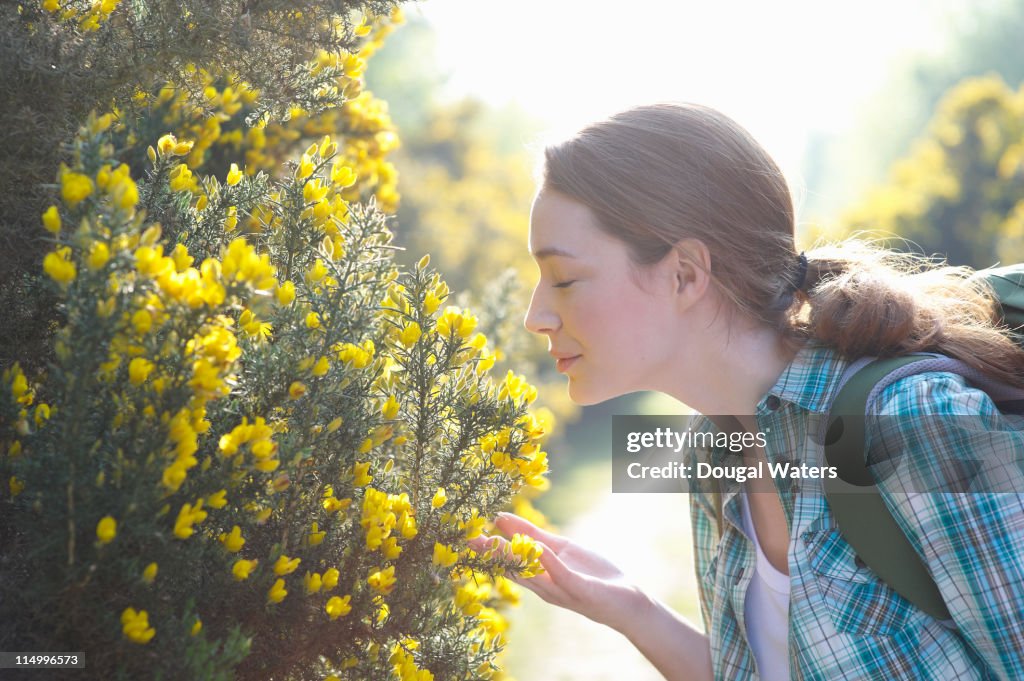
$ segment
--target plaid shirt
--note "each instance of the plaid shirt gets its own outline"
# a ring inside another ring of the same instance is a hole
[[[866,567],[839,533],[818,479],[775,480],[790,532],[788,563],[790,578],[789,655],[792,680],[1024,679],[1024,493],[908,493],[899,489],[900,476],[893,476],[879,483],[883,498],[935,578],[952,617],[952,623],[935,620],[896,593]],[[755,568],[755,547],[742,529],[737,483],[723,480],[721,486],[725,530],[720,541],[714,505],[707,488],[690,494],[696,569],[705,630],[709,634],[715,680],[757,679],[756,665],[745,635],[744,598]],[[767,460],[825,465],[820,437],[810,432],[824,419],[847,362],[830,348],[811,342],[800,351],[756,409],[758,428],[767,435]],[[969,415],[988,425],[1000,417],[988,395],[965,385],[963,377],[947,372],[928,372],[901,378],[881,392],[869,413],[889,415]],[[886,426],[867,430],[868,452],[881,445],[905,452],[916,475],[926,477],[936,449],[963,455],[991,446],[990,431],[949,432],[965,420],[891,418]],[[1024,462],[1024,432],[1019,424],[999,434],[1018,467]],[[945,423],[941,435],[930,425]]]

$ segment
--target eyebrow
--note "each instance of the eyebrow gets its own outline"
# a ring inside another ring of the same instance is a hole
[[[542,260],[551,257],[564,257],[574,259],[578,258],[575,255],[559,248],[555,247],[548,247],[539,250],[533,253],[533,257],[538,260]]]

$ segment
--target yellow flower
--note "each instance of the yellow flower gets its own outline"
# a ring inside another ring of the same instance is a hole
[[[178,142],[173,134],[168,133],[158,139],[157,148],[162,156],[167,156],[174,155],[176,146]]]
[[[143,581],[148,584],[152,584],[157,576],[158,569],[158,565],[156,562],[152,562],[147,565],[143,572],[142,577]]]
[[[236,553],[241,550],[246,540],[242,537],[239,525],[234,525],[230,533],[220,533],[219,540],[229,552]]]
[[[334,155],[337,150],[337,144],[331,140],[330,136],[325,135],[322,139],[319,146],[319,152],[322,157],[327,158]]]
[[[92,179],[86,175],[74,172],[67,172],[61,178],[61,192],[62,198],[67,205],[73,208],[93,193],[95,186]]]
[[[305,324],[307,328],[312,329],[316,329],[320,328],[321,324],[320,318],[317,312],[311,312],[306,315],[305,320]]]
[[[275,582],[268,593],[268,601],[272,603],[279,603],[285,598],[288,592],[285,588],[285,584],[284,580],[279,578]]]
[[[52,205],[42,214],[42,221],[46,230],[56,235],[60,232],[62,224],[57,206]]]
[[[20,494],[24,489],[24,483],[15,476],[11,476],[9,479],[9,488],[12,496],[16,496]]]
[[[393,419],[397,416],[399,409],[399,404],[394,395],[389,395],[388,399],[382,408],[382,414],[384,418],[389,420]]]
[[[395,570],[395,566],[391,566],[383,570],[376,570],[369,575],[367,581],[370,586],[382,594],[387,595],[392,591],[396,581],[394,574]]]
[[[337,160],[332,166],[331,175],[331,181],[341,188],[347,188],[354,184],[357,178],[356,174],[350,167],[346,166]]]
[[[190,503],[185,503],[180,510],[175,522],[174,531],[175,536],[181,539],[188,539],[194,532],[193,525],[204,520],[207,516],[206,512],[202,510],[202,500],[199,500],[194,507]]]
[[[226,184],[230,186],[236,185],[242,179],[243,173],[239,169],[236,163],[232,163],[226,178]]]
[[[232,573],[237,581],[242,581],[248,578],[257,565],[259,560],[252,560],[240,559],[233,564]]]
[[[276,292],[276,296],[279,303],[284,306],[289,305],[295,298],[295,288],[292,282],[287,280],[280,284]]]
[[[183,164],[179,164],[173,169],[169,175],[169,185],[171,190],[176,192],[187,191],[191,188],[193,180],[192,174],[189,168]]]
[[[325,264],[321,258],[317,258],[314,264],[306,274],[306,279],[308,283],[313,284],[319,283],[329,273],[325,265]]]
[[[43,263],[44,271],[54,280],[62,285],[66,285],[75,279],[77,275],[77,269],[75,264],[69,260],[71,250],[67,247],[59,247],[56,251],[48,253],[44,258]]]
[[[335,596],[329,599],[326,605],[326,611],[332,621],[351,613],[351,608],[350,603],[351,595],[347,595],[343,597]]]
[[[442,507],[446,503],[447,499],[446,492],[444,488],[438,488],[432,500],[432,507],[436,509]]]
[[[232,205],[227,208],[224,226],[225,232],[231,232],[236,228],[238,220],[237,215],[237,207]]]
[[[152,323],[152,317],[148,311],[144,309],[140,309],[133,314],[131,321],[136,331],[140,335],[144,335],[151,329]]]
[[[353,474],[355,479],[353,484],[357,487],[362,487],[372,482],[373,478],[368,473],[370,462],[356,462],[353,466]]]
[[[294,400],[298,399],[306,393],[306,385],[299,381],[293,381],[289,387],[289,397]]]
[[[329,370],[329,359],[325,356],[321,356],[314,365],[311,372],[314,377],[321,377],[327,374]]]
[[[538,545],[534,539],[527,535],[517,533],[513,535],[510,547],[512,554],[521,559],[525,565],[521,573],[522,577],[531,577],[541,573],[544,571],[539,562],[539,558],[543,551],[542,547]]]
[[[190,634],[191,636],[195,636],[199,634],[202,628],[202,624],[201,620],[197,618],[191,629]]]
[[[146,644],[152,639],[155,634],[155,629],[149,626],[148,617],[148,613],[144,610],[136,612],[133,608],[129,607],[122,612],[121,619],[124,635],[132,641],[141,644]]]
[[[316,521],[314,521],[311,526],[311,530],[307,537],[309,545],[313,546],[318,545],[325,539],[326,532],[320,530]]]
[[[50,419],[51,415],[51,410],[49,405],[45,403],[39,403],[36,408],[34,416],[34,420],[37,427],[41,427],[44,422]]]
[[[418,340],[421,336],[422,332],[418,322],[410,322],[400,333],[399,338],[400,342],[407,348],[411,348]]]
[[[450,547],[440,543],[435,542],[433,551],[432,564],[442,567],[449,567],[455,564],[458,560],[459,554]]]
[[[102,518],[97,525],[96,532],[98,538],[101,544],[108,544],[115,538],[116,534],[117,525],[116,521],[113,517],[109,515]]]
[[[187,476],[187,471],[190,466],[189,458],[194,462],[194,457],[189,457],[185,461],[179,460],[175,461],[164,470],[162,477],[162,483],[165,487],[173,492],[178,490],[183,483]]]
[[[468,310],[459,308],[452,306],[448,306],[437,321],[437,330],[440,335],[445,337],[450,335],[455,334],[464,339],[469,337],[475,328],[478,320]]]
[[[381,546],[381,550],[385,557],[390,560],[398,559],[403,549],[397,542],[398,541],[396,537],[393,536],[386,538]]]
[[[97,270],[101,268],[108,262],[110,255],[108,246],[102,242],[96,242],[92,244],[87,260],[87,264],[91,270]]]
[[[304,200],[308,203],[318,203],[323,200],[329,190],[329,186],[323,185],[319,178],[315,178],[305,184],[303,190]]]
[[[432,315],[438,308],[442,300],[432,291],[426,294],[424,301],[424,310],[428,315]]]
[[[115,205],[127,211],[133,209],[136,205],[139,199],[137,186],[127,173],[127,166],[122,165],[119,169],[124,168],[120,175],[117,176],[115,181],[108,190],[109,195],[113,198]]]
[[[325,571],[322,577],[322,586],[324,590],[333,590],[337,585],[340,574],[336,568],[330,568]]]
[[[296,179],[303,180],[309,177],[314,172],[314,165],[309,155],[303,154],[295,173]]]
[[[226,489],[221,489],[221,490],[207,497],[206,502],[211,508],[220,509],[227,505],[226,494]]]
[[[176,271],[183,274],[194,262],[194,258],[188,254],[187,247],[183,244],[179,243],[174,248],[170,256],[174,263]]]
[[[306,572],[304,579],[304,587],[307,594],[316,593],[320,591],[322,584],[322,576],[318,573],[312,573]]]
[[[132,359],[129,365],[129,374],[130,382],[134,385],[140,385],[146,381],[148,377],[155,367],[153,363],[141,357],[137,357]]]
[[[173,154],[182,156],[188,154],[192,150],[194,143],[193,141],[180,141],[175,144],[173,150]]]
[[[289,559],[287,555],[281,555],[277,560],[274,566],[274,572],[278,575],[286,575],[292,573],[297,568],[301,561],[300,558]]]
[[[477,537],[482,533],[483,527],[486,522],[486,518],[479,516],[478,510],[474,508],[469,519],[467,521],[460,523],[465,535],[466,539],[473,539]]]

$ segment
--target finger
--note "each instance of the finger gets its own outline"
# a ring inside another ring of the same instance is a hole
[[[496,553],[505,551],[509,543],[505,538],[498,535],[491,535],[481,534],[481,535],[467,541],[467,544],[472,550],[481,555],[493,550]]]
[[[552,583],[545,573],[531,578],[514,577],[510,577],[516,584],[532,592],[547,603],[561,606],[564,601],[562,594],[562,590]]]
[[[570,541],[566,538],[549,532],[538,527],[526,519],[514,514],[501,512],[496,515],[495,524],[505,534],[511,535],[516,533],[525,534],[547,545],[556,551],[561,551]]]
[[[538,545],[542,550],[539,561],[546,571],[531,577],[524,577],[511,571],[503,575],[508,579],[519,585],[527,588],[549,602],[553,602],[563,588],[554,582],[545,561],[564,579],[567,572],[572,572],[554,553],[549,547],[538,541]],[[511,542],[501,536],[482,536],[466,542],[475,552],[486,556],[489,552],[491,557],[502,557],[508,560],[516,559],[511,550]]]
[[[543,550],[539,558],[541,564],[552,583],[563,589],[569,589],[573,583],[579,579],[579,575],[566,565],[552,549],[542,541],[537,542]]]

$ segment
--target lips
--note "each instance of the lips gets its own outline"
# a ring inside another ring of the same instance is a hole
[[[556,357],[556,368],[558,372],[564,372],[578,360],[582,355],[574,355],[576,356],[560,357]]]

